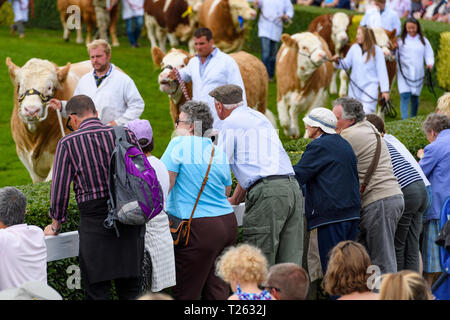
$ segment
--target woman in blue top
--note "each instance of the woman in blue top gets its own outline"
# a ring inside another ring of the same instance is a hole
[[[418,151],[417,157],[420,159],[419,164],[431,184],[432,196],[432,207],[427,211],[426,221],[424,225],[424,231],[422,247],[423,268],[424,278],[429,282],[430,286],[436,276],[442,271],[440,263],[439,248],[435,241],[439,232],[440,218],[440,212],[446,198],[450,196],[450,119],[446,115],[433,113],[428,115],[422,126],[424,132],[427,138],[430,143],[425,148]]]
[[[231,190],[232,182],[230,168],[226,156],[221,150],[214,146],[208,135],[212,128],[213,118],[207,104],[201,102],[189,101],[180,108],[180,114],[176,122],[176,132],[178,136],[171,140],[161,159],[169,171],[170,183],[169,194],[167,202],[167,213],[182,219],[189,219],[200,191],[201,186],[209,165],[213,147],[214,155],[206,184],[197,204],[192,221],[189,242],[187,246],[175,246],[176,280],[176,285],[173,290],[173,297],[178,300],[197,300],[201,297],[208,300],[225,300],[228,296],[228,285],[215,275],[214,264],[216,259],[222,252],[224,248],[234,244],[237,239],[237,221],[227,197]]]

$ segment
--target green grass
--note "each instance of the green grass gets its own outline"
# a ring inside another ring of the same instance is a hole
[[[18,158],[15,149],[15,145],[10,132],[10,120],[13,107],[13,88],[4,60],[9,56],[16,65],[22,66],[33,57],[50,60],[61,66],[69,62],[73,63],[89,59],[85,47],[75,43],[75,33],[71,37],[71,42],[62,42],[62,31],[35,29],[25,29],[25,39],[10,36],[8,27],[0,27],[0,60],[3,64],[0,74],[0,105],[2,109],[0,113],[0,186],[29,184],[31,180],[27,171]],[[141,118],[150,120],[154,131],[155,143],[154,155],[160,158],[170,140],[173,130],[173,126],[169,111],[168,96],[159,91],[157,80],[159,69],[153,65],[150,52],[149,42],[146,38],[141,39],[142,48],[131,49],[126,38],[120,37],[121,46],[112,50],[112,62],[121,68],[132,77],[146,104],[145,109]],[[427,114],[434,110],[436,101],[425,87],[422,92],[419,114]],[[276,97],[276,83],[269,83],[268,107],[277,116]],[[394,105],[399,106],[399,96],[395,85],[391,92]],[[331,103],[337,96],[331,94],[325,107],[331,107]],[[304,113],[299,117],[302,136],[304,131],[302,120]],[[283,142],[289,141],[280,129],[280,137]],[[437,89],[438,97],[443,94],[443,90]],[[259,57],[259,52],[252,52]],[[400,119],[399,111],[396,119]]]

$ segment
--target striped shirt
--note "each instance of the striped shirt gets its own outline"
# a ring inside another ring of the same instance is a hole
[[[393,169],[395,177],[396,177],[401,188],[402,189],[412,183],[419,180],[422,181],[422,179],[420,175],[414,167],[396,150],[394,146],[385,140],[391,159]]]
[[[61,222],[66,222],[66,211],[68,204],[70,193],[70,185],[73,180],[73,188],[77,203],[82,203],[87,201],[109,197],[108,178],[108,173],[110,158],[115,145],[115,135],[112,127],[103,125],[101,121],[97,118],[88,118],[82,122],[77,131],[61,139],[58,143],[53,165],[53,177],[51,191],[51,207],[49,211],[50,217]],[[130,131],[126,129],[129,135],[131,143],[138,145],[136,138]]]

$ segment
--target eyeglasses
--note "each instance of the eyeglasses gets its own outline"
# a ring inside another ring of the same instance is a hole
[[[175,124],[178,126],[180,122],[189,123],[192,121],[188,121],[180,120],[178,117],[175,121]]]
[[[68,117],[66,124],[66,126],[69,130],[73,132],[74,131],[75,131],[71,125],[69,123],[71,119],[71,115],[76,115],[76,113],[71,113]]]

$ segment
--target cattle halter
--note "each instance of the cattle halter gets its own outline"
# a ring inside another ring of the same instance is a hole
[[[21,105],[26,96],[37,95],[38,95],[45,106],[45,112],[43,117],[39,118],[38,117],[39,123],[43,121],[47,118],[48,114],[48,107],[49,109],[48,103],[53,97],[53,95],[49,96],[45,96],[44,94],[33,88],[26,90],[23,94],[19,95],[18,100],[19,104]]]

